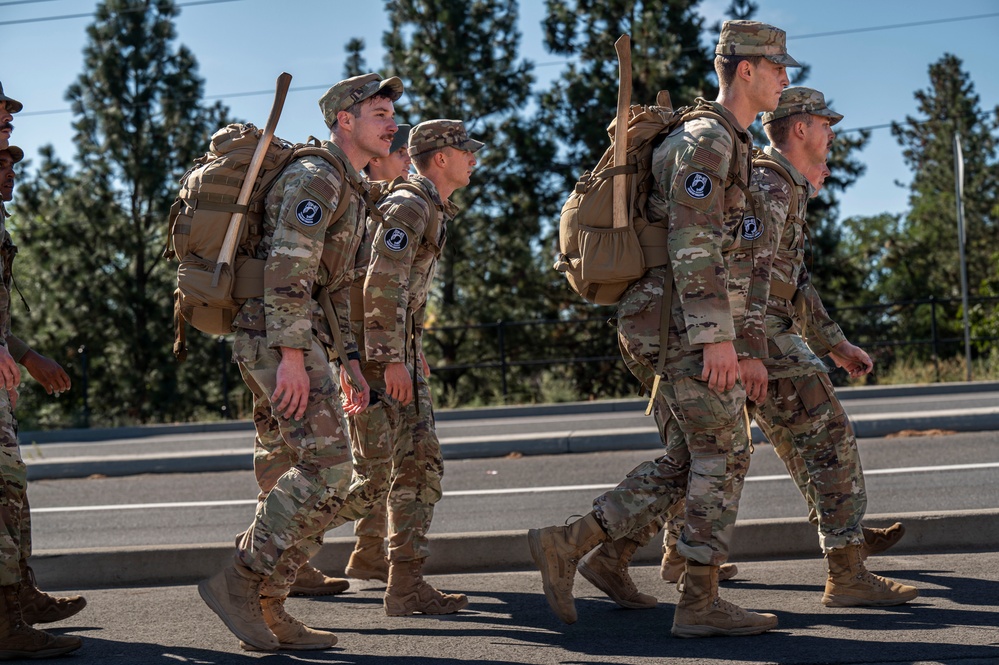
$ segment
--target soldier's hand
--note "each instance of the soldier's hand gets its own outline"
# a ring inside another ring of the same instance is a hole
[[[57,362],[39,354],[30,349],[22,359],[22,363],[33,378],[41,384],[49,395],[62,393],[69,390],[71,386],[70,378],[63,368]]]
[[[709,388],[719,393],[729,391],[734,387],[739,375],[739,366],[737,354],[731,341],[710,344],[705,344],[703,348],[703,358],[704,368],[700,378],[708,383]]]
[[[408,405],[413,400],[413,379],[405,364],[401,362],[393,362],[386,365],[384,375],[386,387],[386,394],[397,400],[404,405]]]
[[[350,381],[350,376],[346,370],[341,367],[340,374],[340,383],[344,398],[344,412],[351,416],[363,412],[370,403],[370,389],[362,373],[359,361],[350,359],[350,364],[360,384],[356,386]]]
[[[287,419],[300,419],[304,416],[308,402],[310,391],[310,381],[305,367],[303,350],[285,347],[281,347],[282,357],[276,373],[276,388],[271,397],[271,404],[276,411]]]
[[[426,360],[424,353],[421,351],[419,355],[423,375],[426,379],[430,376],[431,372],[429,365]]]
[[[768,383],[768,373],[762,361],[754,358],[743,358],[738,360],[739,366],[740,376],[747,393],[747,398],[757,403],[761,402],[766,398]]]
[[[869,355],[860,348],[854,345],[848,341],[844,340],[835,346],[830,353],[830,356],[838,367],[844,368],[854,378],[858,378],[871,372],[873,368],[873,362]]]
[[[12,406],[15,399],[13,391],[20,384],[21,374],[19,367],[10,354],[6,346],[0,345],[0,389],[6,389],[11,391]]]

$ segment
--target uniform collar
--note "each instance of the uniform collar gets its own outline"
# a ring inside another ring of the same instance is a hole
[[[808,197],[810,199],[815,190],[811,184],[804,176],[781,152],[770,145],[763,147],[763,152],[786,169],[796,185],[805,188]]]
[[[706,106],[721,115],[726,119],[743,142],[752,143],[752,135],[746,130],[741,127],[740,123],[729,109],[716,101],[711,101],[698,97],[696,103],[702,106]]]
[[[359,172],[355,169],[342,149],[330,140],[323,140],[320,145],[338,158],[344,167],[344,171],[347,176],[351,180],[353,184],[359,187],[363,185],[366,181]]]
[[[438,206],[442,208],[444,212],[449,218],[453,218],[459,212],[460,208],[450,200],[442,201],[439,191],[433,181],[426,177],[417,173],[418,174],[411,174],[408,181],[421,187],[426,191],[432,201]]]

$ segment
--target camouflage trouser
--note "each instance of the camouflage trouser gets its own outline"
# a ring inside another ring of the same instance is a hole
[[[797,377],[772,379],[769,383],[767,399],[750,409],[755,419],[772,444],[809,507],[809,520],[817,526],[821,549],[825,552],[863,542],[861,523],[867,504],[865,485],[855,435],[826,373],[816,371]],[[678,518],[670,520],[669,531],[675,535],[683,525]]]
[[[354,522],[354,535],[359,537],[385,538],[387,534],[387,505],[391,476],[393,446],[398,426],[398,410],[384,408],[380,400],[361,413],[348,416],[348,421],[353,459],[354,478],[350,495],[345,504],[351,503],[351,496],[363,496],[362,502],[367,508],[367,512]]]
[[[26,489],[26,467],[21,456],[17,439],[17,424],[12,412],[8,392],[0,388],[0,483],[0,557],[0,587],[19,583],[21,579],[20,562],[29,556],[31,551],[30,518]]]
[[[718,565],[726,561],[749,457],[749,442],[744,422],[745,391],[740,384],[727,393],[719,394],[709,389],[705,382],[690,376],[679,376],[660,383],[659,395],[675,416],[674,436],[661,428],[660,434],[666,445],[665,454],[658,459],[639,465],[614,489],[596,498],[593,507],[611,538],[650,536],[649,532],[669,509],[686,496],[686,522],[678,548],[684,556],[705,564]],[[619,344],[628,368],[647,387],[652,386],[659,350],[659,307],[654,304],[630,316],[618,317]],[[667,373],[673,357],[688,351],[667,349]]]
[[[254,396],[254,422],[257,433],[254,452],[254,468],[260,491],[254,522],[244,535],[237,549],[241,563],[269,578],[261,588],[262,596],[285,596],[299,567],[319,551],[328,520],[341,506],[351,478],[350,456],[346,422],[337,393],[337,387],[325,348],[316,340],[303,356],[310,383],[310,394],[304,418],[289,420],[273,410],[270,400],[276,386],[276,373],[280,360],[280,350],[267,348],[265,332],[239,329],[236,334],[233,353],[245,382]]]
[[[386,426],[386,430],[376,433],[380,441],[388,432],[391,443],[391,458],[387,505],[388,531],[388,554],[390,561],[399,562],[426,558],[429,554],[429,542],[426,535],[430,527],[435,505],[442,496],[443,459],[436,431],[431,394],[424,377],[419,375],[415,400],[406,406],[384,394],[384,383],[369,378],[369,382],[380,395],[379,401],[368,408],[368,422]],[[359,519],[369,513],[371,507],[384,498],[384,486],[365,478],[356,478],[342,509],[330,523],[329,528],[334,528],[352,519]]]

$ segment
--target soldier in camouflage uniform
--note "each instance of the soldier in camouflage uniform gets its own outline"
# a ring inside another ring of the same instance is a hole
[[[636,544],[629,537],[652,522],[686,494],[686,525],[679,547],[688,560],[684,588],[674,616],[673,636],[752,635],[777,626],[774,615],[748,612],[717,597],[718,567],[725,562],[750,452],[745,410],[747,391],[742,385],[767,374],[761,359],[766,355],[764,317],[769,279],[766,261],[753,264],[752,230],[744,226],[752,139],[746,130],[760,111],[774,110],[788,81],[784,68],[798,65],[786,52],[784,31],[751,20],[725,22],[715,54],[720,90],[717,102],[698,101],[698,108],[711,110],[716,116],[689,120],[668,136],[652,155],[656,188],[649,199],[648,220],[667,220],[671,264],[651,269],[625,292],[617,311],[619,341],[626,363],[639,380],[667,403],[682,434],[678,448],[633,470],[618,487],[594,500],[594,511],[569,526],[530,530],[529,540],[551,608],[568,624],[577,619],[571,592],[577,562],[595,548],[580,567],[585,576],[602,590],[617,589],[638,606],[655,606],[654,598],[637,593],[625,569]]]
[[[442,593],[423,580],[422,571],[429,549],[427,535],[436,503],[442,496],[443,460],[436,432],[431,395],[424,371],[417,366],[422,356],[422,334],[426,305],[439,257],[447,238],[447,226],[459,210],[448,198],[455,191],[467,185],[476,162],[474,155],[484,144],[469,138],[461,121],[440,119],[423,122],[412,129],[409,150],[417,172],[405,183],[397,184],[378,205],[381,218],[373,237],[371,257],[364,283],[364,375],[371,387],[372,405],[366,413],[351,417],[367,442],[377,438],[379,449],[391,444],[391,473],[388,485],[389,576],[384,599],[386,615],[451,614],[467,607],[466,595]],[[382,500],[386,489],[377,476],[356,480],[344,507],[329,526],[334,528],[348,519],[360,519]]]
[[[383,81],[374,73],[337,82],[318,101],[332,137],[321,144],[329,156],[306,156],[290,164],[277,179],[265,199],[264,232],[256,258],[266,259],[263,296],[246,300],[235,320],[234,358],[254,398],[255,445],[254,466],[261,492],[254,522],[240,540],[233,562],[216,576],[198,585],[202,597],[249,650],[326,649],[337,642],[334,634],[309,628],[284,612],[284,601],[299,569],[321,546],[326,523],[342,506],[351,478],[350,448],[344,414],[366,409],[369,393],[360,370],[358,348],[350,328],[350,286],[359,269],[366,214],[365,189],[359,170],[374,156],[387,156],[396,128],[393,103],[404,91],[396,76]],[[341,405],[330,360],[336,358],[341,366],[340,381],[345,407]],[[343,196],[351,197],[338,218],[333,217]]]
[[[775,144],[755,154],[752,190],[761,214],[757,222],[763,245],[776,245],[766,321],[770,356],[767,361],[769,388],[765,398],[749,407],[809,505],[809,519],[819,528],[820,544],[826,552],[859,543],[862,557],[888,549],[905,533],[900,523],[883,530],[859,525],[867,503],[853,432],[826,376],[827,369],[810,347],[815,348],[856,377],[868,373],[873,366],[868,355],[847,341],[838,325],[829,317],[804,265],[806,200],[815,196],[829,172],[825,164],[826,152],[834,134],[828,129],[843,117],[827,108],[822,93],[808,88],[787,88],[776,111],[764,115],[765,128]],[[683,520],[670,520],[662,569],[662,579],[676,581],[674,541]],[[817,401],[801,412],[777,408],[778,403],[802,409],[806,397]],[[824,469],[808,462],[803,456],[822,454]],[[802,332],[809,331],[807,345]]]
[[[79,596],[64,598],[54,597],[39,590],[27,562],[31,552],[30,510],[26,490],[26,467],[21,457],[17,437],[17,422],[14,412],[21,375],[16,363],[20,363],[45,387],[46,393],[57,395],[70,388],[70,379],[59,364],[35,352],[11,332],[11,310],[12,266],[17,250],[6,227],[6,221],[9,216],[4,204],[12,199],[15,178],[13,165],[23,159],[24,153],[20,148],[8,144],[5,136],[0,153],[0,660],[50,657],[74,651],[82,645],[80,638],[73,636],[57,636],[32,628],[32,624],[58,621],[76,614],[86,606],[86,600]],[[9,124],[11,115],[21,109],[20,103],[4,95],[0,86],[0,125]]]
[[[820,182],[809,183],[804,174],[821,173],[834,136],[831,127],[843,117],[829,109],[821,92],[808,88],[786,88],[775,111],[763,114],[762,123],[771,143],[754,160],[752,190],[757,202],[760,230],[766,243],[778,248],[772,266],[766,321],[769,357],[766,361],[769,382],[764,400],[756,400],[752,413],[804,493],[814,504],[821,547],[826,556],[829,573],[822,603],[831,606],[895,605],[917,597],[917,589],[869,573],[864,566],[862,550],[866,543],[861,523],[867,504],[863,474],[854,432],[828,378],[826,366],[811,349],[817,348],[858,377],[872,370],[870,356],[847,340],[839,326],[829,317],[804,265],[806,225],[804,207]]]
[[[386,416],[386,409],[372,408],[348,418],[355,478],[364,478],[371,489],[380,488],[381,498],[373,503],[368,513],[354,523],[354,532],[357,540],[344,572],[353,579],[388,581],[388,561],[385,539],[387,535],[387,501],[394,441],[391,422]],[[411,125],[400,124],[387,157],[371,159],[364,171],[369,181],[383,187],[398,178],[408,179],[412,161],[408,153]],[[352,287],[351,326],[363,354],[364,324],[364,308],[363,297],[366,270],[355,281]],[[370,243],[377,231],[378,221],[376,215],[368,218],[366,240],[366,256],[370,257]],[[425,377],[430,373],[422,354],[420,358]]]

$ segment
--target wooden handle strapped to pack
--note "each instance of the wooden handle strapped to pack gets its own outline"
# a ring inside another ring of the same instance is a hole
[[[627,134],[632,92],[631,49],[630,35],[624,34],[615,43],[619,66],[619,85],[616,114],[613,157],[615,167],[626,166],[627,158],[628,138]],[[613,228],[625,228],[630,224],[627,185],[627,174],[622,173],[613,176]]]
[[[290,85],[292,77],[289,73],[284,72],[277,77],[275,97],[265,127],[249,164],[245,179],[241,187],[236,203],[242,210],[233,213],[221,248],[212,281],[212,287],[217,287],[223,269],[227,267],[231,270],[244,222],[246,209],[253,191],[256,180],[277,126]]]

